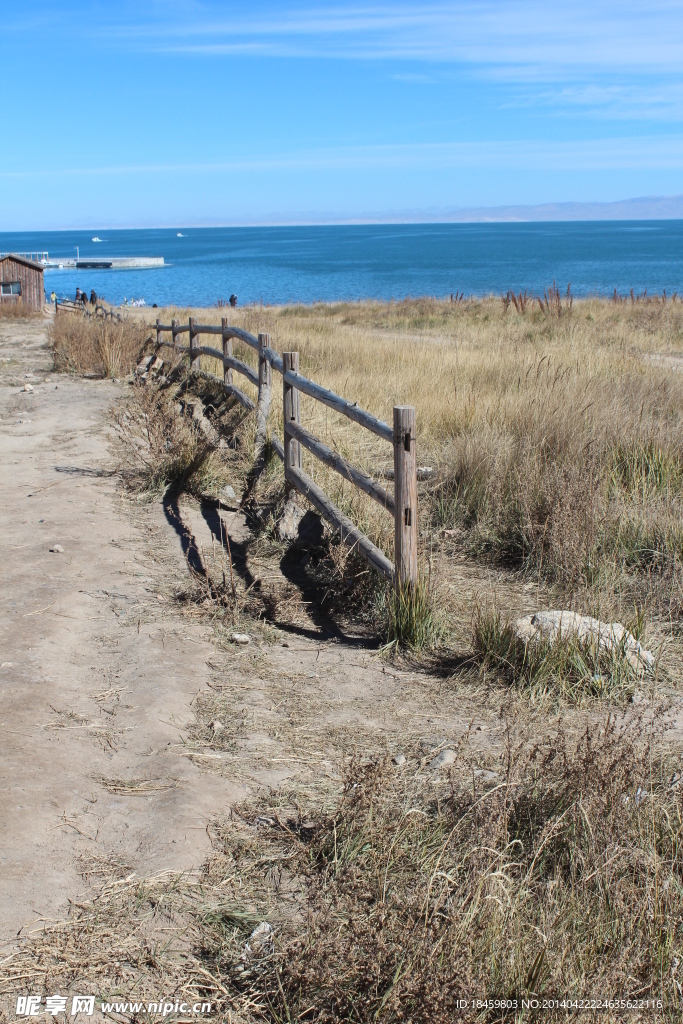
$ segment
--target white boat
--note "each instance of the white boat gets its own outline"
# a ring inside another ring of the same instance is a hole
[[[91,239],[93,243],[94,242],[99,242],[103,241],[98,237],[96,236]]]
[[[185,237],[182,233],[178,232],[176,236],[180,238]]]

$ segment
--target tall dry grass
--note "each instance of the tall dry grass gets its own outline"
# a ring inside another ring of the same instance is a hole
[[[77,313],[64,313],[56,316],[50,328],[50,337],[56,369],[64,371],[112,378],[126,375],[133,370],[142,353],[146,340],[152,336],[143,321],[136,319],[125,319],[120,322],[87,316]]]
[[[254,332],[270,331],[274,349],[300,351],[302,372],[390,422],[394,403],[416,406],[419,462],[437,468],[437,479],[421,489],[421,527],[431,538],[444,528],[461,530],[470,551],[536,573],[594,600],[649,602],[677,617],[681,610],[681,560],[683,553],[683,304],[676,302],[626,305],[597,300],[517,306],[492,299],[454,304],[427,299],[394,303],[367,303],[274,308],[251,307],[231,312],[232,323]],[[303,423],[332,447],[374,475],[392,463],[392,452],[385,443],[304,396],[301,405]],[[392,519],[370,500],[304,452],[305,468],[346,512],[391,555],[393,540]],[[194,310],[199,322],[219,322],[219,311]],[[281,402],[271,412],[273,430],[282,435]],[[237,344],[236,353],[254,366],[255,352]],[[168,311],[183,319],[187,311]]]
[[[11,320],[32,318],[33,319],[42,315],[40,311],[34,309],[28,306],[24,305],[23,301],[6,301],[0,301],[0,319]]]

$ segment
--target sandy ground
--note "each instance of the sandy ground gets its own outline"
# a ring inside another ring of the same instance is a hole
[[[496,713],[474,709],[463,696],[445,701],[445,679],[390,667],[354,636],[326,636],[314,623],[255,631],[252,644],[240,648],[200,610],[192,614],[173,601],[174,590],[189,579],[179,531],[160,502],[135,508],[122,492],[116,472],[112,408],[126,396],[127,384],[70,378],[52,373],[44,321],[0,322],[0,491],[3,497],[2,584],[0,591],[0,793],[0,946],[44,921],[64,918],[69,900],[90,891],[107,874],[147,876],[163,871],[197,869],[210,853],[209,823],[248,796],[296,787],[297,799],[318,798],[338,786],[341,762],[354,752],[458,741],[469,725],[483,751],[502,727]],[[185,528],[209,551],[212,523],[196,504],[185,502],[180,510]],[[243,539],[244,523],[227,512],[225,522],[236,544]],[[482,580],[463,581],[463,601]],[[219,719],[220,736],[206,723]]]

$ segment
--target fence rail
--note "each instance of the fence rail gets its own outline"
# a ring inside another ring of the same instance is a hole
[[[57,314],[60,310],[63,312],[80,313],[89,317],[101,315],[106,321],[107,317],[113,320],[122,321],[122,317],[113,310],[107,309],[100,304],[96,304],[94,311],[86,308],[84,304],[70,300],[59,300],[55,297],[55,313]]]
[[[201,372],[200,357],[211,357],[223,363],[223,391],[257,414],[256,459],[261,459],[267,437],[267,421],[272,395],[272,370],[282,375],[283,384],[284,444],[276,437],[271,438],[272,447],[284,464],[286,492],[299,491],[341,535],[343,541],[356,550],[379,572],[398,587],[417,584],[417,469],[415,443],[415,409],[399,406],[393,408],[393,427],[339,395],[299,374],[299,352],[276,353],[270,346],[270,334],[261,334],[257,337],[242,329],[231,327],[225,317],[220,325],[202,325],[191,318],[186,326],[174,320],[169,325],[156,321],[157,347],[167,347],[189,356],[191,368]],[[392,444],[394,453],[394,497],[364,472],[350,464],[300,424],[300,396],[305,394]],[[395,564],[336,507],[320,487],[302,470],[302,447],[372,498],[395,518]],[[233,356],[232,340],[238,340],[258,351],[258,370]],[[247,378],[259,391],[256,405],[233,381],[235,372]],[[199,335],[221,336],[222,349],[197,344]],[[189,333],[189,344],[178,344],[177,337]],[[169,332],[172,340],[164,340],[162,335]]]

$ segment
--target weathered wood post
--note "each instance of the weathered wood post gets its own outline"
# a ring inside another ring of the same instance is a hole
[[[233,372],[232,368],[226,364],[225,360],[232,357],[232,340],[227,334],[229,322],[227,317],[222,317],[222,337],[224,364],[223,363],[224,375],[224,385],[232,385],[233,381]]]
[[[294,488],[287,482],[287,471],[291,468],[302,469],[302,453],[300,443],[288,436],[287,427],[288,423],[292,422],[299,424],[300,420],[299,391],[286,382],[285,376],[288,371],[299,372],[299,352],[284,352],[282,356],[283,360],[283,405],[284,439],[285,495],[287,499]]]
[[[262,349],[270,347],[271,337],[269,333],[258,333],[259,352],[258,367],[258,383],[259,400],[264,388],[270,389],[272,385],[272,368],[270,362],[262,355]]]
[[[196,347],[195,318],[190,316],[189,321],[189,336],[190,358],[190,366],[192,370],[200,370],[200,356],[195,355],[194,351]]]
[[[174,347],[174,351],[177,344],[177,337],[178,319],[172,319],[172,328],[171,326],[172,334],[172,342]]]
[[[415,436],[415,409],[411,407],[393,407],[395,506],[395,584],[397,588],[407,585],[414,586],[417,582],[417,474]]]
[[[160,338],[161,334],[160,325],[161,321],[158,317],[156,320],[156,346],[158,351],[160,344]],[[105,318],[106,320],[106,313]]]

